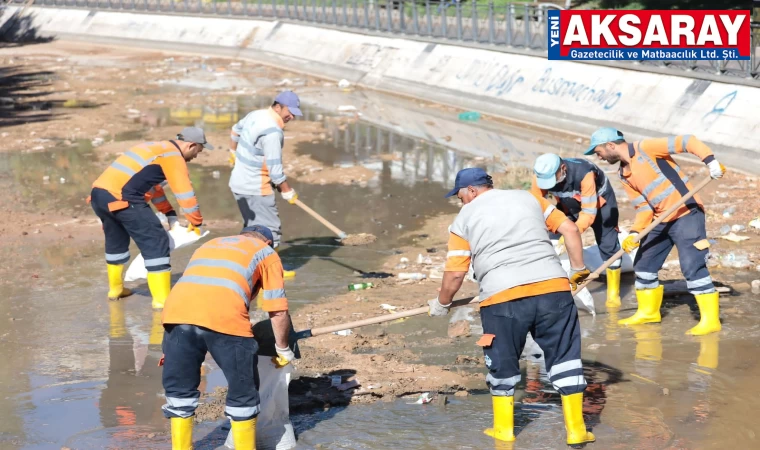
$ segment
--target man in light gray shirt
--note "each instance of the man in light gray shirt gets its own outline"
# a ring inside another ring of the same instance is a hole
[[[297,199],[297,194],[289,185],[283,171],[282,150],[284,139],[283,127],[296,116],[302,116],[299,97],[291,91],[284,91],[276,96],[273,104],[270,108],[251,112],[232,127],[230,151],[234,162],[229,185],[241,212],[245,227],[262,224],[273,232],[275,250],[279,246],[281,237],[281,223],[275,201],[274,189],[280,191],[284,199],[293,205]]]

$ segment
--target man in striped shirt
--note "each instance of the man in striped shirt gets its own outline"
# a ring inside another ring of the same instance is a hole
[[[492,394],[495,425],[484,432],[500,441],[513,441],[514,386],[521,380],[519,361],[529,331],[543,351],[550,380],[561,395],[569,446],[595,441],[594,435],[586,430],[582,413],[583,393],[586,385],[581,360],[581,338],[578,317],[571,290],[591,275],[583,263],[583,251],[581,237],[576,225],[546,199],[526,191],[494,189],[491,179],[482,169],[470,168],[458,172],[454,188],[447,196],[457,196],[464,205],[451,227],[446,266],[439,296],[429,302],[431,316],[446,315],[455,294],[460,289],[471,262],[480,288],[480,310],[484,333],[478,345],[483,346],[488,373],[486,382]],[[547,229],[564,235],[572,270],[569,280],[549,239]]]

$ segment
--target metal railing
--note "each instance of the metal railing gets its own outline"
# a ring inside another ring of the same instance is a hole
[[[386,34],[401,35],[432,41],[453,41],[508,52],[512,49],[518,49],[542,56],[546,54],[547,38],[547,18],[549,9],[563,9],[558,5],[547,3],[508,3],[480,0],[462,1],[414,0],[155,0],[36,0],[33,5],[98,10],[134,11],[138,12],[245,17],[313,23],[322,26],[349,28]],[[642,68],[655,67],[707,74],[757,79],[760,66],[760,24],[752,24],[751,60],[744,61],[636,61]],[[27,0],[10,0],[11,4],[24,4]]]

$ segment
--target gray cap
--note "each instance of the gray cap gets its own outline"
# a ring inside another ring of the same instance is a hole
[[[214,149],[214,146],[208,143],[205,136],[203,129],[196,127],[185,127],[181,133],[177,135],[177,139],[182,140],[180,141],[202,144],[205,149],[212,150]]]

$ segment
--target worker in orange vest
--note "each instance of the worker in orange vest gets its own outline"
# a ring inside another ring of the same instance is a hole
[[[114,161],[93,184],[91,195],[91,206],[102,223],[105,236],[105,256],[108,272],[109,289],[108,298],[113,300],[132,295],[124,286],[122,277],[124,265],[130,258],[129,248],[130,238],[134,240],[144,257],[148,284],[152,297],[152,306],[156,309],[162,308],[169,293],[171,272],[169,239],[162,225],[147,203],[149,198],[160,211],[165,212],[171,224],[177,220],[176,215],[164,194],[162,185],[165,181],[173,192],[185,216],[190,223],[189,229],[200,235],[203,220],[188,172],[187,162],[192,160],[204,149],[214,149],[208,142],[202,129],[195,127],[187,127],[175,139],[158,142],[148,142],[132,148]]]
[[[692,189],[687,177],[673,159],[672,155],[688,152],[700,158],[707,166],[713,179],[721,178],[727,169],[716,160],[709,147],[692,135],[672,136],[664,138],[648,139],[632,143],[626,142],[623,133],[613,128],[599,128],[592,136],[586,155],[594,154],[611,164],[620,163],[619,177],[637,213],[630,234],[621,245],[627,253],[640,246],[634,261],[636,295],[638,302],[637,312],[631,317],[619,321],[622,326],[661,322],[660,308],[663,298],[663,286],[659,284],[658,273],[674,245],[678,250],[681,270],[686,279],[689,292],[695,296],[701,315],[699,324],[686,332],[692,335],[703,335],[720,331],[721,325],[719,318],[719,295],[714,286],[706,264],[709,244],[706,238],[704,206],[699,196],[695,195],[646,235],[641,242],[634,242],[634,237]]]
[[[269,229],[260,224],[243,228],[240,235],[213,239],[205,243],[193,254],[183,275],[172,289],[163,311],[164,337],[163,344],[164,358],[163,383],[167,403],[163,407],[164,415],[171,420],[173,450],[187,450],[192,448],[192,432],[193,418],[200,394],[198,387],[201,381],[201,366],[208,351],[223,372],[229,386],[226,401],[225,413],[230,418],[235,448],[241,450],[254,450],[256,421],[260,408],[256,354],[259,346],[254,338],[248,312],[251,300],[261,291],[261,308],[269,313],[274,333],[277,356],[273,358],[276,368],[282,368],[294,359],[295,355],[287,342],[291,325],[284,285],[283,269],[279,255],[273,250],[274,236]]]

